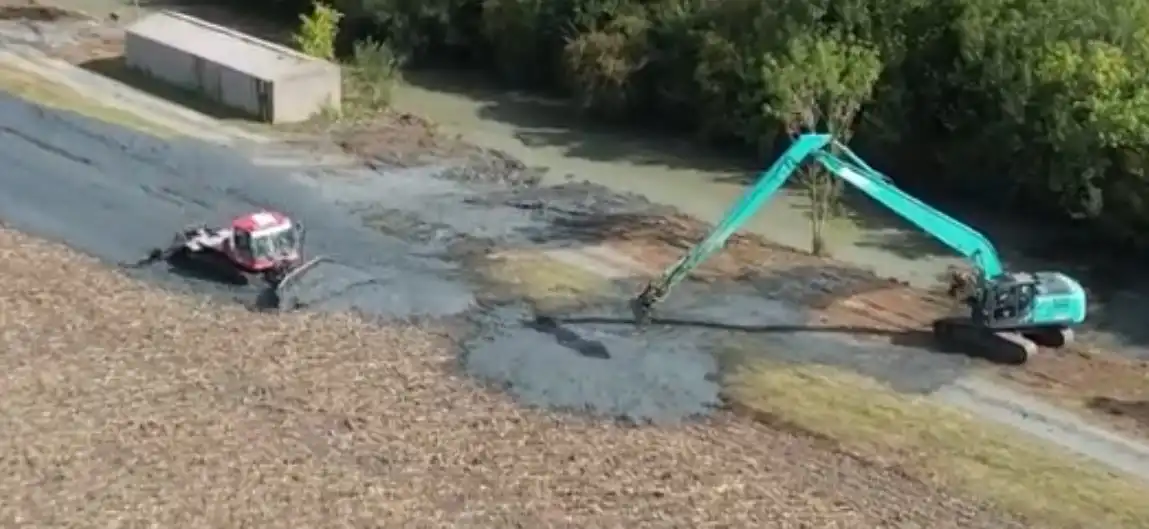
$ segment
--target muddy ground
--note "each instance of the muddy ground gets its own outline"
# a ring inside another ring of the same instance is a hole
[[[585,183],[539,188],[537,172],[498,152],[475,148],[434,134],[434,127],[413,116],[396,116],[379,126],[335,131],[335,142],[308,143],[298,136],[293,148],[310,145],[306,155],[258,148],[226,149],[187,139],[162,140],[5,98],[0,103],[0,158],[13,161],[0,198],[0,214],[6,225],[68,244],[113,265],[138,258],[185,223],[219,221],[255,207],[273,207],[291,212],[308,223],[311,250],[333,258],[290,290],[293,299],[312,308],[334,312],[354,310],[377,322],[411,321],[444,329],[464,371],[534,407],[588,412],[630,423],[670,425],[709,414],[724,404],[718,382],[726,368],[722,352],[749,344],[778,361],[846,366],[906,392],[928,393],[986,365],[964,356],[930,351],[922,329],[929,317],[952,309],[945,300],[840,264],[810,258],[751,237],[741,237],[664,304],[656,325],[639,333],[633,326],[625,304],[643,282],[701,237],[706,226],[646,200]],[[1071,386],[1087,364],[1136,375],[1137,366],[1102,355],[1102,363],[1082,355],[1049,355],[1018,373],[1023,383]],[[248,305],[256,296],[255,287],[233,287],[159,268],[126,273],[175,290]],[[336,147],[368,160],[357,167],[336,169],[306,162],[314,153]],[[250,162],[252,156],[288,158],[294,169],[260,167]],[[517,282],[500,275],[512,262],[527,263]],[[601,281],[577,275],[578,269],[593,272]],[[396,149],[395,138],[402,138],[410,150]],[[1121,424],[1136,430],[1135,416]],[[1109,389],[1124,387],[1121,377]]]
[[[14,523],[84,527],[145,523],[177,525],[289,527],[364,524],[443,526],[674,526],[739,525],[816,526],[1023,527],[1021,520],[855,457],[827,450],[814,439],[737,420],[726,414],[675,425],[685,417],[706,414],[719,400],[704,329],[672,329],[639,335],[623,322],[564,324],[562,330],[536,326],[530,303],[489,283],[481,263],[490,249],[532,245],[561,231],[547,215],[647,209],[643,202],[577,186],[540,194],[478,182],[465,171],[365,167],[354,173],[260,168],[238,152],[187,139],[162,140],[0,95],[0,157],[8,167],[0,195],[0,245],[5,281],[3,327],[6,453],[16,454],[0,484],[8,498],[0,517]],[[310,248],[333,258],[292,290],[315,309],[355,310],[369,321],[344,316],[270,315],[246,310],[256,287],[228,286],[161,267],[119,272],[191,297],[174,296],[108,272],[108,267],[135,260],[183,225],[267,206],[289,211],[308,222]],[[458,375],[460,364],[529,403],[609,415],[625,421],[603,421],[522,408]],[[67,244],[95,260],[8,230],[14,229]],[[764,314],[780,312],[775,304],[729,298]],[[645,421],[665,423],[659,428],[630,428]],[[613,309],[594,304],[593,317]]]
[[[265,188],[276,198],[263,201],[293,208],[311,193],[321,193],[357,215],[348,233],[382,232],[390,248],[400,240],[416,249],[413,259],[388,250],[385,264],[376,256],[351,257],[317,271],[315,277],[326,278],[299,298],[304,303],[361,309],[389,316],[459,313],[459,307],[495,303],[521,305],[510,310],[529,323],[539,307],[528,307],[514,289],[490,282],[490,257],[511,249],[536,255],[560,247],[590,247],[615,265],[597,259],[598,273],[611,276],[610,285],[579,293],[579,303],[559,303],[558,328],[527,327],[528,336],[541,333],[559,350],[583,348],[617,350],[610,360],[629,358],[625,351],[660,342],[710,352],[734,342],[763,341],[782,358],[845,365],[911,392],[931,391],[973,368],[986,368],[968,358],[931,352],[924,327],[931,318],[955,310],[949,301],[845,265],[811,258],[751,236],[740,236],[696,277],[709,284],[684,285],[663,310],[671,321],[639,336],[628,327],[623,301],[704,233],[705,225],[634,195],[624,195],[587,183],[544,188],[535,187],[545,169],[527,167],[499,151],[476,148],[437,133],[436,125],[406,113],[350,128],[334,127],[316,144],[308,134],[292,135],[291,149],[315,152],[336,147],[368,161],[364,168],[334,172],[318,166],[298,171],[291,177],[311,190],[288,197],[275,196],[266,180],[250,190],[227,184],[227,171],[271,174],[277,171],[246,168],[236,155],[200,145],[191,160],[218,155],[238,168],[199,167],[215,181],[218,197],[189,207],[177,193],[168,206],[181,212],[179,222],[238,209]],[[1146,362],[1115,357],[1087,347],[1065,354],[1043,354],[1024,370],[1008,369],[1001,376],[1030,390],[1092,411],[1107,422],[1132,432],[1149,431],[1149,419],[1141,416]],[[116,56],[120,50],[117,25],[37,11],[29,17],[24,11],[21,41],[82,65]],[[713,385],[701,384],[686,393],[699,396],[684,411],[714,405]],[[554,392],[574,407],[603,400],[573,388]],[[406,308],[388,285],[433,293]],[[448,280],[400,281],[408,270],[443,271]],[[696,364],[685,369],[704,378],[718,366]],[[383,291],[391,291],[397,306],[370,300]],[[572,334],[606,338],[614,347],[598,346],[602,339],[571,341]],[[194,14],[218,20],[222,12],[195,7]],[[362,251],[361,239],[334,253]],[[486,285],[475,293],[460,285],[468,282]],[[614,415],[626,407],[615,403],[603,409]],[[523,391],[538,384],[504,382]],[[118,10],[121,25],[133,11]],[[297,157],[277,150],[270,157]],[[347,222],[332,221],[332,232]],[[123,137],[124,142],[155,141]],[[549,257],[534,268],[548,268]],[[142,178],[130,185],[147,187]],[[662,387],[658,376],[650,387]]]
[[[564,323],[562,327],[587,339],[603,342],[609,358],[581,356],[548,331],[532,328],[533,310],[519,299],[500,299],[498,291],[476,292],[474,285],[481,280],[464,265],[484,258],[490,249],[532,245],[543,239],[548,247],[574,243],[574,232],[554,219],[645,210],[651,207],[636,198],[614,197],[599,189],[574,186],[550,190],[487,194],[484,200],[465,171],[449,171],[440,179],[428,168],[380,171],[364,167],[358,175],[289,174],[257,168],[237,153],[188,140],[162,141],[103,124],[47,111],[10,98],[3,98],[0,155],[11,161],[0,202],[4,223],[12,228],[62,242],[110,263],[130,263],[170,238],[172,230],[209,219],[221,221],[253,208],[270,207],[292,213],[307,224],[309,251],[331,257],[289,290],[289,297],[314,309],[353,310],[385,319],[463,317],[483,330],[467,345],[466,366],[490,377],[535,403],[585,409],[640,421],[680,418],[703,412],[718,402],[717,385],[709,381],[717,369],[704,353],[720,342],[715,334],[729,331],[671,325],[638,334],[625,320],[625,294],[638,284],[619,285],[616,302],[561,316],[614,318],[604,323]],[[793,312],[761,296],[681,295],[671,301],[697,307],[728,307],[706,317],[718,321],[726,315],[768,321],[771,316],[794,324]],[[127,272],[178,290],[210,294],[249,303],[256,298],[258,287],[235,287],[157,267]],[[476,310],[480,301],[499,310]],[[539,200],[547,203],[545,210],[533,207]],[[371,228],[386,224],[388,233]],[[519,362],[512,353],[532,360]]]

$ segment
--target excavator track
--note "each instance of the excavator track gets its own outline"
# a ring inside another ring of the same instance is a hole
[[[1027,330],[1022,333],[1026,338],[1042,347],[1051,348],[1060,348],[1070,344],[1074,341],[1075,336],[1073,330],[1068,328],[1044,328]]]
[[[1008,331],[994,331],[977,325],[967,318],[952,317],[936,320],[933,324],[934,337],[944,346],[956,348],[972,356],[982,357],[994,362],[1015,365],[1022,365],[1038,352],[1038,344],[1018,332]]]

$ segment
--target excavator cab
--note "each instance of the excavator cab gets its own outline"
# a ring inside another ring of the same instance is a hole
[[[1037,279],[1029,273],[1006,274],[994,280],[985,281],[982,294],[975,297],[973,309],[974,318],[978,324],[991,328],[1013,328],[1027,321],[1030,317],[1037,294]]]

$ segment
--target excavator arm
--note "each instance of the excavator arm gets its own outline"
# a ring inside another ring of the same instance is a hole
[[[832,142],[832,136],[824,134],[807,134],[799,137],[760,177],[756,184],[747,191],[730,209],[714,229],[699,243],[692,247],[688,253],[655,280],[647,284],[646,288],[631,302],[631,309],[639,326],[647,323],[653,306],[667,296],[672,289],[713,254],[724,247],[727,240],[753,216],[764,203],[770,199],[801,166],[809,156]]]
[[[813,154],[814,158],[830,172],[909,222],[915,225],[973,263],[978,271],[986,278],[994,278],[1005,272],[995,246],[981,233],[912,196],[895,186],[890,179],[872,168],[846,147],[834,141],[834,146],[842,158],[824,150]]]
[[[837,177],[845,181],[973,262],[982,279],[996,277],[1004,272],[996,249],[982,234],[900,190],[886,177],[868,165],[846,147],[825,134],[806,134],[799,137],[741,198],[702,242],[696,245],[681,259],[648,285],[630,304],[637,322],[641,325],[649,321],[651,310],[679,283],[714,253],[722,248],[731,235],[744,225],[766,201],[770,199],[802,164],[811,157]],[[841,153],[843,157],[835,156],[828,147]]]
[[[1061,347],[1072,340],[1072,326],[1085,320],[1086,308],[1085,290],[1078,282],[1060,272],[1006,273],[996,249],[981,233],[904,192],[848,149],[828,135],[808,134],[799,137],[744,195],[709,234],[680,260],[644,289],[631,303],[637,325],[649,322],[652,308],[679,283],[716,251],[771,197],[806,160],[811,158],[831,173],[935,238],[973,263],[976,274],[969,283],[975,293],[968,299],[972,312],[970,317],[946,317],[933,321],[933,334],[945,343],[961,344],[980,356],[1011,363],[1023,363],[1038,350],[1038,344],[1050,347]]]

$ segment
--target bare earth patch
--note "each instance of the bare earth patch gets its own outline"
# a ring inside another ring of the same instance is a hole
[[[1149,361],[1130,360],[1095,350],[1087,345],[1083,345],[1066,354],[1040,356],[1029,363],[1023,371],[1002,370],[1001,377],[1058,403],[1089,412],[1125,432],[1149,438]]]
[[[104,527],[155,524],[168,527],[329,527],[417,525],[423,527],[759,526],[786,527],[1022,527],[1019,521],[891,471],[822,448],[811,438],[725,417],[703,424],[664,429],[631,428],[527,411],[453,373],[456,359],[441,336],[414,327],[374,327],[353,318],[298,314],[275,317],[168,295],[127,279],[65,249],[9,231],[0,231],[0,270],[6,286],[0,293],[0,391],[6,397],[0,427],[3,431],[0,524],[68,527]]]

